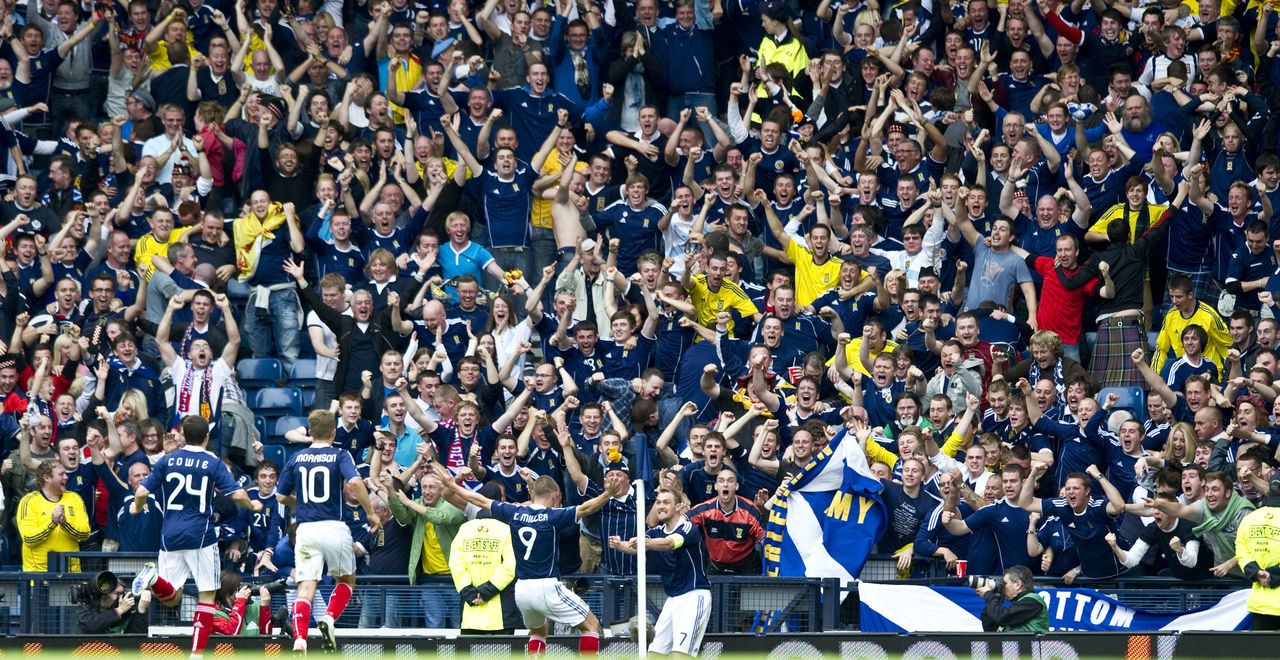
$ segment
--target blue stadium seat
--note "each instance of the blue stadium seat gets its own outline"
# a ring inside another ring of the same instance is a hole
[[[266,419],[260,415],[255,415],[254,422],[255,427],[259,435],[259,439],[264,445],[268,442],[269,438],[268,428]]]
[[[290,369],[289,378],[289,384],[296,387],[305,388],[314,388],[317,381],[317,364],[315,359],[299,359],[295,361]]]
[[[254,390],[274,387],[284,379],[284,372],[282,363],[276,358],[263,358],[257,359],[251,358],[242,360],[237,363],[236,368],[240,385],[247,390]]]
[[[266,418],[270,421],[288,415],[303,416],[303,409],[301,391],[294,387],[268,387],[255,392],[252,408],[256,414]]]
[[[1101,389],[1097,396],[1099,404],[1105,403],[1108,395],[1114,393],[1120,397],[1116,404],[1112,407],[1112,411],[1123,409],[1132,412],[1138,421],[1144,421],[1147,415],[1146,406],[1146,394],[1144,389],[1140,387],[1107,387]]]
[[[314,409],[315,395],[315,389],[312,387],[305,387],[301,389],[303,401],[304,409],[309,411]]]
[[[289,415],[275,420],[274,425],[274,432],[272,436],[273,443],[286,444],[289,442],[284,438],[286,433],[299,427],[306,427],[308,421],[306,417]]]
[[[283,467],[287,459],[286,447],[278,445],[267,445],[263,450],[264,458],[273,462],[277,465]]]

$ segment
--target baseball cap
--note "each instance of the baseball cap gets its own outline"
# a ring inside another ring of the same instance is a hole
[[[130,95],[150,111],[154,112],[157,106],[153,96],[145,89],[135,89]]]

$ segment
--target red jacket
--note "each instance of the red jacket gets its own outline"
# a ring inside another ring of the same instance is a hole
[[[246,599],[238,598],[230,610],[219,607],[213,621],[213,633],[227,636],[239,635],[243,632],[246,604]],[[272,627],[272,616],[270,607],[259,607],[258,620],[259,635],[270,636]]]

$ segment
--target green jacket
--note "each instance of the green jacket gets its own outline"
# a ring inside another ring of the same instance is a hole
[[[1024,623],[1003,628],[1004,632],[1022,632],[1045,633],[1049,632],[1049,627],[1048,606],[1040,596],[1033,592],[1029,592],[1016,599],[1019,601],[1033,600],[1039,604],[1039,613],[1032,619]]]
[[[238,636],[262,636],[258,624],[260,617],[261,603],[256,600],[246,602],[242,616]],[[215,623],[214,632],[218,634],[228,634],[225,629],[233,619],[233,610],[227,610],[219,606],[214,613]]]
[[[446,561],[448,561],[453,539],[459,528],[466,520],[465,513],[441,497],[434,507],[428,507],[420,497],[416,503],[427,508],[425,515],[419,513],[402,503],[398,497],[393,495],[387,498],[388,506],[395,520],[405,525],[414,524],[414,533],[408,567],[408,578],[411,585],[416,583],[416,575],[420,572],[426,524],[430,523],[434,525],[436,535],[442,548]]]

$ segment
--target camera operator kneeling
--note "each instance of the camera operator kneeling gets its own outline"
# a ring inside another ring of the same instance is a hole
[[[146,634],[148,630],[148,617],[147,613],[151,600],[151,590],[144,590],[140,598],[127,593],[128,586],[108,570],[98,574],[94,580],[75,586],[72,591],[72,597],[79,607],[76,616],[75,633],[84,635],[97,634]]]
[[[1033,592],[1033,574],[1029,568],[1021,565],[1010,567],[1001,578],[987,578],[975,576],[970,578],[969,585],[987,601],[981,617],[984,631],[991,632],[1049,632],[1048,607],[1039,595]],[[1011,601],[1007,606],[1004,601]]]

